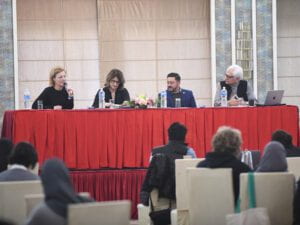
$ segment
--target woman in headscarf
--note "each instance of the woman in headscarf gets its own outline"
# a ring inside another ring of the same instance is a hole
[[[286,172],[287,170],[287,166],[286,153],[283,145],[280,143],[276,141],[270,141],[266,146],[264,150],[264,154],[260,161],[259,165],[256,171],[257,172]]]
[[[41,177],[43,187],[45,196],[44,202],[40,204],[33,210],[25,224],[28,225],[41,225],[39,224],[48,225],[63,225],[67,224],[67,213],[69,204],[73,204],[85,202],[90,202],[94,200],[82,197],[77,194],[74,190],[70,179],[69,172],[62,161],[56,158],[52,158],[54,159],[47,160],[44,165],[42,170]]]

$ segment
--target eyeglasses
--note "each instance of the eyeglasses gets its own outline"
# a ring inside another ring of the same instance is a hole
[[[116,80],[110,80],[111,84],[112,83],[120,84],[120,81]]]
[[[225,74],[225,77],[229,79],[235,78],[233,77],[235,76],[231,76],[227,74]]]

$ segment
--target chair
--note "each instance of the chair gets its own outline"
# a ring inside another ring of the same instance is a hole
[[[150,216],[149,218],[150,207],[148,206],[146,206],[140,203],[140,204],[137,205],[138,213],[138,224],[141,225],[149,225],[150,223]]]
[[[68,225],[83,225],[81,224],[96,225],[102,224],[109,225],[129,225],[130,221],[130,213],[131,203],[127,199],[122,201],[97,202],[89,203],[71,204],[68,208]]]
[[[288,171],[294,174],[297,181],[299,179],[300,175],[300,157],[287,157]]]
[[[233,192],[232,169],[219,169],[197,168],[188,168],[187,171],[187,184],[186,182],[188,197],[188,203],[189,217],[190,225],[222,225],[226,224],[226,215],[234,213],[234,196]]]
[[[293,173],[283,172],[273,172],[271,173],[254,173],[255,179],[256,205],[258,207],[262,207],[267,208],[270,219],[272,225],[288,225],[292,224],[293,208],[293,200],[295,185],[295,181]],[[248,176],[246,173],[240,175],[240,190],[241,206],[241,210],[244,210],[248,208],[248,197],[247,192]]]
[[[189,159],[183,158],[185,159],[179,159],[175,160],[175,172],[176,180],[175,178],[176,186],[176,206],[177,206],[175,210],[172,210],[171,217],[172,225],[185,225],[189,224],[188,221],[188,200],[187,187],[186,185],[187,181],[186,168],[191,167],[195,168],[199,162],[203,161],[205,159],[203,158],[199,158]]]
[[[21,224],[26,218],[26,206],[24,196],[28,194],[39,194],[43,193],[42,186],[40,181],[16,181],[12,182],[0,182],[0,218],[10,220],[16,224]]]
[[[44,195],[43,193],[41,194],[29,194],[24,196],[26,205],[26,215],[28,216],[35,207],[44,200]],[[83,197],[90,197],[90,193],[88,192],[80,192],[79,195]]]

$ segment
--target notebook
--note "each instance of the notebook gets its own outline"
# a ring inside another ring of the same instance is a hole
[[[281,105],[282,98],[284,93],[284,90],[270,90],[272,91],[268,91],[265,101],[263,105],[265,106],[280,105]],[[256,105],[259,106],[259,104]]]

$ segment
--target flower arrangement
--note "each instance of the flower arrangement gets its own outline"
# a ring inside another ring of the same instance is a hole
[[[149,99],[146,95],[142,94],[137,96],[134,99],[128,102],[125,102],[126,105],[131,107],[134,108],[140,108],[144,109],[148,107],[148,106],[152,106],[154,105],[154,101],[150,98]]]

